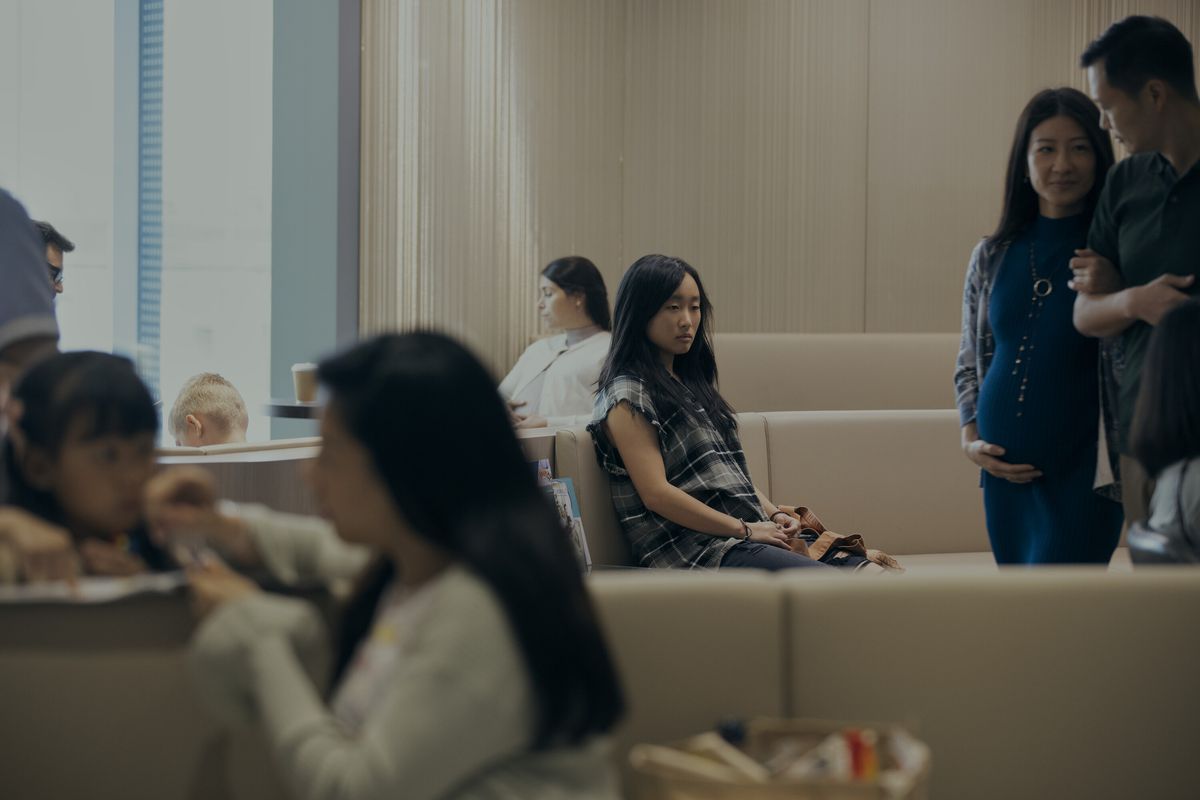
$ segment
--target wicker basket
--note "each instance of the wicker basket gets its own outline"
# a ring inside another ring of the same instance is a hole
[[[850,727],[876,731],[879,735],[880,775],[876,780],[842,781],[827,779],[762,782],[700,777],[684,774],[661,761],[662,750],[654,745],[637,745],[630,751],[630,800],[922,800],[927,797],[930,766],[930,752],[926,745],[910,737],[909,762],[903,768],[893,763],[889,755],[893,737],[899,729],[894,725],[806,720],[756,719],[746,724],[746,741],[741,748],[751,757],[761,761],[783,739],[795,740],[813,748],[829,735]],[[688,750],[688,740],[668,745],[678,750]]]

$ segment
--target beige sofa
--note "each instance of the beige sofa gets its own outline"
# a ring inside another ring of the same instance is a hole
[[[157,462],[163,466],[200,466],[213,473],[221,497],[235,501],[262,503],[278,510],[302,514],[317,514],[317,504],[301,473],[306,464],[316,458],[320,450],[320,437],[303,438],[221,445],[199,448],[177,447],[159,449]]]
[[[896,578],[641,571],[595,574],[589,582],[626,688],[630,714],[617,732],[615,758],[621,764],[630,742],[671,740],[704,729],[725,716],[782,715],[908,722],[933,747],[933,798],[1191,798],[1197,793],[1192,761],[1200,697],[1194,666],[1200,659],[1200,636],[1191,615],[1200,604],[1200,571],[1185,569],[1115,573],[1093,569],[1045,570],[970,575],[914,574]],[[183,669],[182,649],[192,626],[183,596],[139,598],[105,606],[0,606],[0,685],[4,686],[5,712],[0,718],[0,785],[7,800],[80,797],[169,800],[192,798],[276,798],[281,794],[264,747],[252,731],[225,732],[210,721],[193,694]]]
[[[957,566],[992,566],[978,485],[979,473],[961,454],[957,413],[951,410],[899,410],[891,411],[817,411],[746,413],[738,415],[740,436],[754,483],[776,502],[811,507],[833,531],[863,534],[869,545],[900,556],[908,567]],[[556,447],[557,474],[573,479],[594,564],[623,566],[631,564],[628,548],[612,508],[607,475],[598,466],[591,437],[584,427],[558,431]]]
[[[1184,568],[1119,573],[1092,568],[996,571],[990,575],[916,574],[891,579],[802,574],[763,576],[654,572],[606,573],[593,577],[593,586],[625,679],[632,712],[618,739],[622,749],[634,741],[675,739],[711,726],[721,717],[772,714],[842,720],[882,720],[908,723],[933,748],[932,797],[936,800],[1038,798],[1192,798],[1198,794],[1193,766],[1200,687],[1194,676],[1200,638],[1190,614],[1200,601],[1200,571]]]
[[[727,333],[713,337],[720,388],[727,401],[738,411],[765,411],[954,408],[953,375],[960,338],[958,334],[930,333],[905,334],[887,333],[797,333],[793,334]]]
[[[7,800],[44,800],[74,798],[125,800],[199,800],[203,798],[283,798],[263,741],[251,731],[226,732],[209,719],[184,669],[183,651],[193,624],[184,595],[145,596],[115,603],[92,606],[26,605],[0,604],[0,678],[5,713],[0,714],[0,795]]]

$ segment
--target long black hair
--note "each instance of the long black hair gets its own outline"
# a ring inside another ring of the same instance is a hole
[[[145,433],[157,433],[158,415],[151,395],[128,359],[100,352],[81,351],[58,354],[40,362],[27,371],[14,388],[12,395],[24,407],[14,434],[5,442],[4,455],[9,481],[8,497],[1,500],[23,508],[51,522],[64,524],[63,512],[53,492],[34,487],[26,478],[15,443],[18,436],[27,448],[37,448],[55,458],[77,420],[82,421],[81,436],[86,441],[109,435],[127,437]]]
[[[158,413],[149,391],[128,359],[101,352],[79,351],[57,354],[40,362],[26,372],[13,391],[13,396],[24,407],[15,429],[5,442],[3,455],[8,479],[8,495],[0,500],[24,509],[54,524],[67,527],[64,511],[54,491],[36,487],[27,478],[22,461],[33,447],[55,459],[73,430],[85,441],[111,435],[129,437],[145,434],[155,435],[158,430]],[[150,539],[144,524],[139,524],[128,533],[130,549],[153,570],[173,568],[172,559]],[[17,452],[16,438],[22,440],[22,453]]]
[[[1170,311],[1154,329],[1143,364],[1130,441],[1131,452],[1151,477],[1156,477],[1167,467],[1181,460],[1200,457],[1200,322],[1200,300],[1192,298]]]
[[[1071,87],[1041,90],[1027,103],[1016,124],[1006,173],[1004,202],[1000,220],[988,243],[992,250],[1009,244],[1037,219],[1039,206],[1037,194],[1028,178],[1027,162],[1029,143],[1033,130],[1043,122],[1057,116],[1065,116],[1075,121],[1086,134],[1094,154],[1094,184],[1085,199],[1085,218],[1090,221],[1108,173],[1115,160],[1110,136],[1099,126],[1099,115],[1093,102],[1084,94]]]
[[[606,286],[599,270],[591,260],[580,256],[568,256],[551,261],[542,271],[542,275],[556,284],[568,294],[583,294],[585,308],[592,321],[606,331],[611,331],[612,327]]]
[[[690,417],[694,417],[694,410],[680,384],[687,388],[723,432],[729,433],[737,429],[734,412],[717,390],[717,370],[711,338],[712,307],[697,271],[682,259],[657,254],[642,256],[627,270],[618,287],[615,305],[615,328],[611,345],[599,377],[599,384],[602,388],[621,375],[630,375],[644,382],[664,418],[676,409],[682,410]],[[701,317],[689,352],[674,357],[675,381],[664,368],[657,349],[647,336],[647,326],[689,274],[699,289]]]
[[[330,408],[369,454],[375,468],[416,535],[447,552],[490,587],[505,611],[525,659],[539,707],[534,749],[579,742],[591,735],[609,731],[623,713],[622,691],[569,539],[549,498],[539,487],[514,434],[506,408],[486,369],[462,346],[438,333],[414,333],[377,336],[319,364],[318,378],[330,391]],[[382,593],[398,566],[380,558],[364,577],[343,618],[336,674],[341,675],[369,627]],[[467,489],[459,478],[464,475],[483,476]],[[466,503],[474,513],[462,514]]]

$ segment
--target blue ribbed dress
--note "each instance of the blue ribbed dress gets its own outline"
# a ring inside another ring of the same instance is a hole
[[[1117,545],[1122,521],[1121,506],[1096,494],[1092,489],[1096,465],[1099,415],[1098,395],[1097,342],[1076,332],[1072,320],[1075,293],[1067,287],[1074,249],[1086,246],[1087,220],[1080,215],[1061,219],[1040,218],[1010,246],[995,279],[988,311],[995,341],[994,358],[982,384],[977,409],[977,425],[982,439],[1005,448],[1008,463],[1031,463],[1045,474],[1031,483],[1020,485],[983,473],[984,503],[989,536],[996,560],[999,564],[1107,563]],[[1033,296],[1034,277],[1030,262],[1031,246],[1035,259],[1037,277],[1050,279],[1053,291],[1038,303]]]

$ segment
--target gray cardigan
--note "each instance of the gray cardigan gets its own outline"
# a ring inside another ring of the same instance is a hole
[[[292,796],[309,800],[382,800],[386,798],[480,800],[615,800],[618,796],[605,738],[582,746],[534,752],[529,749],[537,719],[536,700],[523,657],[504,611],[487,585],[465,569],[452,566],[427,585],[431,601],[419,627],[410,631],[412,648],[398,661],[384,691],[358,735],[345,731],[325,703],[312,676],[327,656],[324,628],[313,606],[295,599],[259,593],[224,605],[204,620],[191,645],[190,664],[196,683],[217,711],[261,726]],[[270,514],[254,508],[245,517],[265,562],[282,578],[344,577],[349,566],[362,563],[362,551],[343,544],[326,524],[318,520]]]
[[[1164,530],[1174,525],[1178,519],[1180,506],[1186,518],[1184,522],[1188,532],[1193,536],[1200,536],[1200,458],[1187,461],[1179,461],[1169,466],[1157,477],[1149,509],[1148,526],[1154,530]],[[1188,468],[1181,487],[1180,479],[1185,463]]]
[[[973,249],[968,265],[963,293],[961,339],[954,377],[960,425],[964,427],[976,419],[979,389],[992,362],[995,344],[988,316],[991,294],[996,275],[1008,251],[1008,242],[991,248],[985,236]],[[1101,340],[1099,361],[1101,425],[1098,435],[1099,455],[1094,486],[1097,492],[1114,500],[1120,500],[1118,433],[1115,410],[1117,389],[1122,362],[1119,337]]]
[[[963,295],[961,339],[954,378],[960,425],[964,427],[975,420],[979,388],[991,363],[994,352],[994,341],[988,317],[988,311],[994,279],[1007,251],[1007,245],[1003,245],[991,251],[985,237],[973,249],[968,265]]]

